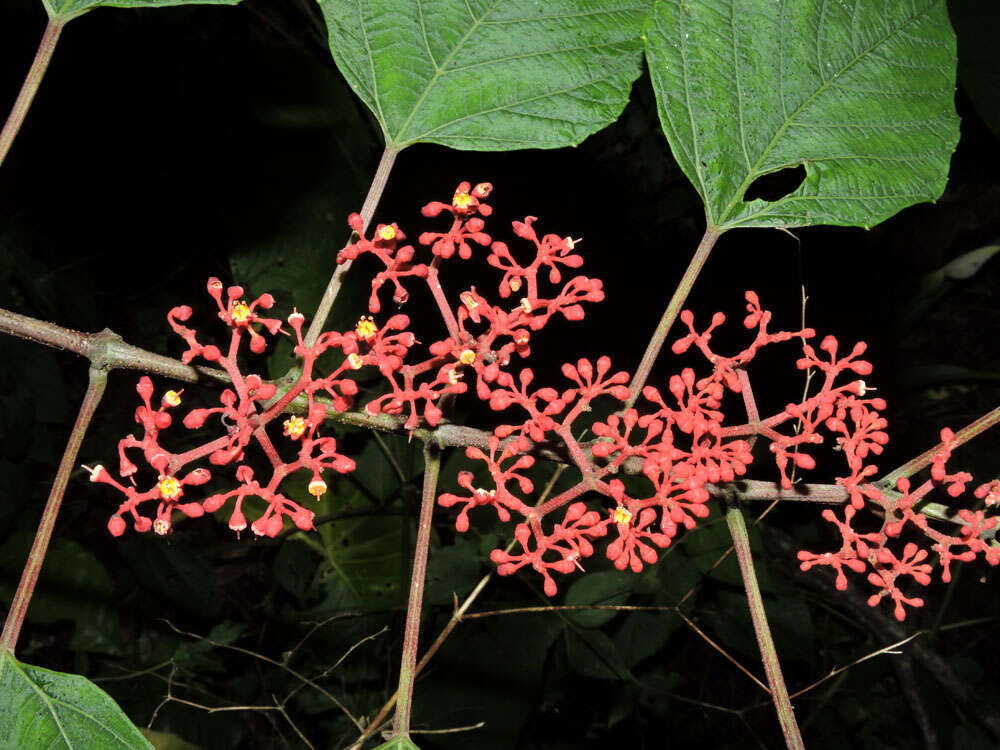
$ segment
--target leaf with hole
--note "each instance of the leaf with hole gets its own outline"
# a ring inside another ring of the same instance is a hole
[[[115,703],[106,693],[82,676],[51,671],[19,662],[8,652],[0,650],[0,746],[10,748],[116,748],[152,748],[149,743]]]
[[[860,0],[797,0],[793,2],[769,0],[664,0],[656,4],[646,24],[646,52],[662,125],[675,157],[703,199],[709,226],[722,230],[738,227],[791,227],[821,224],[873,226],[913,203],[936,200],[944,189],[951,155],[957,142],[959,121],[954,109],[956,45],[943,0],[906,0],[877,4]],[[761,177],[786,172],[775,186],[753,185]],[[794,171],[804,167],[804,180],[796,186]]]
[[[641,49],[640,31],[650,3],[606,0],[396,0],[319,0],[327,23],[331,52],[341,72],[380,122],[388,147],[398,149],[417,142],[437,143],[459,149],[504,150],[573,146],[617,119],[628,100],[631,86],[640,73]]]

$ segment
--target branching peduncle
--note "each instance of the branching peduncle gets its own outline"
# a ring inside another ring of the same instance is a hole
[[[323,330],[333,304],[339,293],[344,277],[352,265],[352,261],[348,260],[337,267],[332,275],[319,304],[306,335],[305,341],[308,346],[314,345]],[[360,212],[364,228],[368,226],[384,191],[391,171],[399,151],[387,146],[382,155],[374,177]]]
[[[666,309],[649,342],[638,367],[629,385],[631,394],[622,411],[632,408],[638,399],[667,336],[689,294],[713,247],[721,234],[720,230],[707,228]]]

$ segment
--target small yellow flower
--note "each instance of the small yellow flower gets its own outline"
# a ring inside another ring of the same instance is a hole
[[[356,327],[356,333],[360,339],[367,341],[374,337],[378,331],[377,325],[376,325],[372,316],[364,316],[358,320]]]
[[[612,517],[615,523],[625,525],[630,524],[633,517],[632,513],[627,508],[620,506],[613,511]]]
[[[180,481],[172,476],[159,475],[158,487],[161,497],[166,500],[173,500],[181,494],[182,487]]]
[[[250,309],[246,302],[242,300],[231,303],[230,314],[234,323],[244,323],[248,321],[251,315]]]
[[[525,313],[530,314],[532,311],[532,306],[530,302],[527,298],[522,298],[520,301],[520,306]]]
[[[522,281],[520,277],[513,277],[509,282],[509,286],[512,291],[516,292],[520,289],[522,285]]]
[[[462,192],[460,193],[456,193],[453,198],[453,206],[461,210],[467,209],[473,200],[468,192]]]
[[[472,349],[467,349],[462,351],[460,355],[459,360],[462,364],[467,365],[473,364],[476,360],[476,354]]]
[[[156,519],[153,523],[153,529],[154,533],[161,536],[165,535],[169,532],[170,528],[170,524],[164,519]]]
[[[453,385],[457,384],[462,378],[462,374],[457,369],[453,368],[448,371],[447,376],[449,383]]]
[[[308,486],[308,491],[318,499],[327,491],[327,484],[321,479],[317,478],[312,480]]]
[[[352,353],[348,355],[347,360],[349,364],[352,369],[360,369],[363,364],[362,357],[356,353]]]
[[[465,307],[470,311],[474,310],[478,308],[479,304],[474,297],[471,292],[465,292],[460,295],[460,298]]]
[[[389,241],[393,240],[396,236],[396,229],[391,225],[385,225],[379,229],[378,234],[380,238],[385,241]]]
[[[175,407],[181,404],[180,392],[169,390],[163,395],[163,402],[170,407]]]
[[[295,440],[299,439],[306,432],[307,426],[306,420],[298,416],[292,416],[283,423],[284,429],[284,434]]]

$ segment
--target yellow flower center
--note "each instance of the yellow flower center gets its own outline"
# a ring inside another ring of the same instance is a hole
[[[246,302],[241,300],[237,302],[233,302],[231,306],[230,313],[233,322],[240,323],[244,323],[249,320],[251,313],[250,309]]]
[[[631,522],[633,515],[627,508],[620,506],[614,510],[612,515],[613,519],[616,524],[628,524]]]
[[[180,392],[172,390],[168,390],[164,395],[163,399],[164,403],[171,407],[175,407],[181,404]]]
[[[520,277],[514,277],[509,281],[509,286],[512,291],[516,292],[520,289],[522,285],[522,281]]]
[[[347,358],[348,363],[352,369],[360,369],[363,364],[362,358],[356,353],[351,353]]]
[[[396,231],[394,227],[390,225],[385,226],[381,227],[378,233],[380,238],[385,241],[393,240],[396,236]]]
[[[356,332],[359,338],[366,341],[374,337],[378,330],[372,316],[363,316],[358,322],[356,326]]]
[[[171,500],[177,497],[181,492],[181,482],[172,476],[165,476],[161,475],[159,478],[158,487],[161,497],[166,500]]]
[[[308,490],[310,494],[314,495],[317,499],[325,493],[327,489],[327,484],[321,479],[313,479],[308,486]]]
[[[470,206],[472,199],[468,192],[463,192],[461,193],[456,193],[453,198],[453,207],[464,210]]]
[[[459,360],[462,364],[466,365],[470,365],[474,363],[476,359],[476,354],[472,349],[467,349],[462,351],[460,355]]]
[[[458,381],[462,379],[462,374],[457,369],[453,368],[449,370],[447,375],[449,383],[453,385],[458,383]]]
[[[294,440],[299,439],[305,433],[307,426],[306,420],[298,416],[292,416],[284,422],[284,430],[285,434]]]
[[[153,530],[156,534],[161,536],[165,535],[169,532],[170,528],[170,524],[164,519],[156,519],[153,524]]]

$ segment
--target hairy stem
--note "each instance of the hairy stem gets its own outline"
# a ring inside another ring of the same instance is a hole
[[[66,21],[62,19],[50,18],[36,53],[35,57],[12,109],[0,134],[0,164],[1,166],[25,118],[52,57],[63,27]]]
[[[694,283],[722,231],[709,228],[705,232],[667,307],[648,344],[646,350],[629,386],[631,394],[624,408],[626,410],[634,406],[647,380],[668,333],[686,300]]]
[[[0,639],[0,649],[13,652],[42,567],[71,471],[75,465],[80,446],[92,418],[105,390],[107,374],[104,370],[92,367],[89,372],[89,384],[60,463],[17,589],[14,595]]]
[[[804,744],[797,723],[771,634],[753,564],[747,528],[740,507],[732,506],[726,512],[726,519],[732,538],[745,588],[751,616],[773,702],[775,706],[787,747],[791,750],[804,750]]]
[[[0,308],[0,331],[41,344],[73,352],[89,359],[93,366],[106,370],[129,369],[168,377],[185,382],[213,381],[223,383],[230,382],[230,376],[223,370],[191,365],[127,344],[116,334],[106,329],[98,333],[83,333],[8,311]],[[372,416],[362,410],[339,412],[329,409],[329,420],[377,431],[405,434],[422,441],[433,441],[441,447],[470,446],[487,449],[492,432],[443,422],[434,428],[418,428],[412,432],[404,429],[405,418],[384,414]],[[743,501],[776,500],[843,504],[849,498],[846,490],[838,485],[800,484],[785,491],[771,481],[757,480],[739,480],[727,486],[737,489]],[[557,446],[538,446],[532,451],[541,458],[563,464],[569,463],[566,453]],[[288,405],[287,412],[304,413],[307,403],[300,397]],[[638,473],[641,469],[641,460],[630,460],[622,466],[626,473]],[[725,494],[725,486],[707,485],[713,495]],[[287,389],[281,388],[278,399]],[[585,450],[590,444],[580,443]]]
[[[322,332],[331,309],[343,283],[343,279],[354,261],[349,260],[337,267],[330,279],[314,315],[304,340],[307,346],[312,347]],[[374,177],[360,212],[364,229],[368,226],[384,191],[392,168],[399,150],[387,146],[382,155]]]
[[[432,513],[436,501],[438,477],[440,470],[440,447],[428,441],[424,450],[425,464],[420,515],[415,549],[406,619],[403,649],[397,695],[397,709],[394,724],[394,735],[409,737],[413,685],[416,674],[416,664],[420,621],[430,540]]]
[[[888,474],[876,483],[883,488],[894,488],[898,479],[905,477],[909,477],[932,463],[934,458],[940,451],[943,446],[939,444],[904,464]],[[962,445],[1000,422],[1000,405],[963,428],[956,431],[953,443],[954,447]]]

